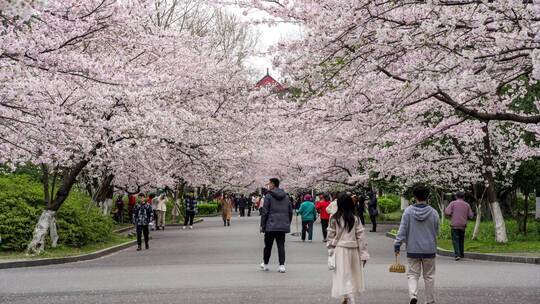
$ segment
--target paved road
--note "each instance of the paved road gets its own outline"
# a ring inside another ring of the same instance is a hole
[[[313,244],[300,242],[299,238],[290,236],[287,241],[288,274],[279,274],[276,270],[276,253],[274,248],[271,272],[266,273],[258,271],[262,250],[262,237],[258,232],[258,218],[241,218],[234,217],[231,227],[222,227],[219,219],[211,218],[196,226],[193,231],[174,228],[154,233],[150,250],[138,252],[131,248],[107,257],[92,261],[53,266],[0,270],[0,303],[20,304],[25,303],[55,304],[74,303],[157,303],[161,304],[174,303],[198,304],[207,303],[261,303],[265,304],[336,303],[329,295],[331,284],[331,275],[326,266],[326,251],[321,241],[320,226],[316,225],[316,240]],[[438,258],[437,281],[440,303],[464,304],[503,303],[540,304],[540,266],[533,265],[468,261],[455,262],[451,259]],[[372,257],[366,269],[367,291],[359,302],[373,304],[407,303],[406,277],[401,274],[390,274],[387,269],[393,258],[391,240],[385,238],[383,233],[369,233],[369,247]]]

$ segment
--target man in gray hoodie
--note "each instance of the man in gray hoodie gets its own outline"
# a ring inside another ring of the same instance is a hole
[[[261,270],[268,271],[268,265],[271,255],[272,247],[275,239],[278,249],[279,263],[280,265],[278,269],[279,273],[285,273],[285,234],[290,232],[290,226],[293,216],[293,208],[288,195],[279,187],[280,181],[276,178],[271,178],[267,186],[269,191],[264,198],[264,203],[260,211],[261,215],[260,231],[265,234],[264,237],[265,246],[263,254],[263,262],[261,265]]]
[[[435,264],[435,260],[437,249],[437,236],[439,228],[439,216],[436,210],[427,204],[427,200],[429,196],[429,189],[423,186],[418,186],[413,189],[413,194],[416,200],[415,204],[406,208],[402,217],[398,233],[394,245],[394,249],[396,253],[400,253],[401,244],[406,243],[407,256],[409,266],[408,275],[408,281],[410,304],[416,304],[418,301],[418,285],[421,273],[424,279],[426,299],[425,303],[430,304],[435,303],[435,290],[434,286]]]

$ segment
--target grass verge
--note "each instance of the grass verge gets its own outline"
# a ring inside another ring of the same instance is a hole
[[[39,259],[46,258],[54,258],[74,256],[92,253],[104,249],[125,243],[134,239],[125,236],[119,235],[112,235],[108,241],[86,245],[79,248],[67,247],[69,246],[61,245],[55,248],[49,248],[41,254],[37,255],[27,255],[23,252],[0,252],[0,261],[5,260]]]

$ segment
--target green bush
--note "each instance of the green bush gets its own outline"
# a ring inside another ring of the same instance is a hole
[[[218,209],[218,205],[216,204],[198,204],[197,206],[199,215],[209,215],[217,213]]]
[[[21,251],[25,249],[30,239],[32,238],[33,228],[37,222],[40,214],[38,209],[33,207],[20,198],[3,198],[0,202],[0,235],[2,239],[2,243],[0,245],[0,250],[7,251]]]
[[[381,210],[381,212],[387,214],[387,213],[391,213],[399,210],[400,208],[400,200],[399,196],[393,195],[386,195],[379,198],[378,199],[378,204]]]
[[[2,239],[0,250],[5,251],[23,251],[32,237],[33,230],[41,214],[44,205],[42,185],[40,181],[30,176],[23,174],[0,175],[0,235]],[[90,198],[74,189],[60,209],[57,215],[57,223],[59,238],[59,244],[75,247],[80,247],[87,244],[108,241],[112,235],[113,221],[109,216],[103,216],[98,208],[92,203]]]

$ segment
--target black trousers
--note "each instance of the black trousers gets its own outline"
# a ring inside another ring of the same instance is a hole
[[[285,264],[285,238],[286,232],[271,232],[266,232],[264,238],[265,245],[263,253],[263,260],[264,264],[268,264],[271,256],[273,244],[275,239],[278,250],[279,262],[280,266]]]
[[[142,235],[144,235],[144,239],[146,247],[148,247],[149,237],[149,226],[147,225],[137,225],[136,227],[137,237],[137,241],[138,247],[141,247],[142,243]]]
[[[464,257],[464,250],[465,230],[463,229],[451,229],[451,235],[454,249],[455,257],[465,258]]]
[[[245,209],[247,208],[243,207],[239,207],[240,212],[240,216],[243,217],[245,216]]]
[[[370,219],[372,223],[372,230],[370,231],[376,232],[377,224],[376,220],[377,216],[372,214],[370,214]]]
[[[308,240],[310,240],[310,242],[313,238],[313,227],[314,221],[302,221],[302,226],[301,239],[304,241],[306,237],[306,232],[308,235]]]
[[[248,205],[248,211],[247,216],[250,217],[251,216],[252,206],[250,205]]]
[[[365,217],[363,212],[358,215],[363,226],[365,226]]]
[[[187,211],[186,214],[184,222],[184,226],[187,226],[189,224],[191,227],[193,224],[194,219],[195,215],[195,212],[191,212]]]
[[[327,219],[321,219],[321,223],[322,229],[323,239],[326,240],[327,238],[327,229],[329,224],[329,220]]]

